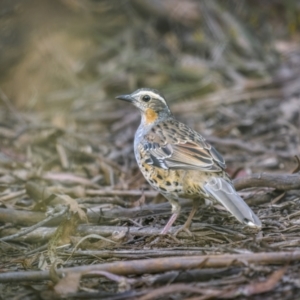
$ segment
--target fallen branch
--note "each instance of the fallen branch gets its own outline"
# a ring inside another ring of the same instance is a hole
[[[169,295],[173,295],[176,293],[183,293],[181,292],[189,293],[193,293],[202,295],[205,294],[213,294],[215,295],[220,294],[220,291],[216,292],[215,290],[211,289],[205,289],[193,286],[188,284],[183,284],[179,283],[177,284],[173,284],[157,288],[153,289],[155,290],[150,291],[145,295],[139,298],[139,300],[147,300],[158,299],[163,299]]]
[[[110,236],[117,232],[128,232],[134,236],[139,237],[144,237],[148,236],[159,235],[161,231],[161,228],[148,226],[146,227],[138,227],[132,226],[128,228],[127,226],[94,226],[83,224],[77,226],[76,232],[82,236],[93,234],[104,236]],[[202,237],[212,235],[217,232],[223,234],[221,235],[233,236],[237,239],[242,239],[247,236],[238,231],[231,230],[231,229],[209,224],[201,223],[194,223],[191,228],[196,238],[198,234],[197,231],[200,231],[199,235]],[[41,242],[50,239],[55,232],[56,228],[40,227],[24,236],[20,236],[14,240],[16,241],[29,242]],[[14,228],[8,228],[2,230],[0,234],[1,236],[5,236],[15,234],[19,231]],[[179,227],[175,226],[170,229],[170,233],[175,233],[178,228]],[[177,237],[187,237],[187,234],[184,232],[180,232]],[[244,226],[239,224],[236,226],[239,226],[243,227]]]
[[[142,259],[159,257],[182,256],[193,256],[197,255],[202,254],[209,250],[213,250],[213,247],[197,247],[197,249],[188,250],[177,250],[179,249],[170,250],[162,248],[158,249],[144,250],[76,250],[78,251],[71,250],[67,250],[63,252],[74,255],[85,256],[91,256],[101,258],[118,258],[135,259],[139,258]],[[214,247],[214,251],[220,251],[220,248]]]
[[[237,297],[238,296],[245,296],[249,297],[250,296],[268,292],[269,291],[273,290],[286,272],[287,270],[287,266],[284,267],[274,272],[265,280],[264,281],[260,281],[252,282],[245,286],[241,287],[236,287],[232,288],[228,291],[223,292],[222,295],[225,299],[233,299]]]
[[[81,235],[88,235],[92,233],[105,236],[111,236],[114,232],[119,231],[117,232],[127,231],[127,227],[117,226],[97,226],[79,225],[77,228],[77,233]],[[41,242],[47,240],[49,240],[54,233],[57,228],[40,227],[24,236],[20,236],[14,240],[16,241],[31,242]],[[161,228],[146,227],[142,228],[138,227],[130,227],[130,233],[136,236],[143,237],[141,236],[159,235],[161,231]],[[19,231],[13,228],[8,228],[1,231],[1,236],[5,236],[14,234]]]
[[[26,193],[25,190],[20,190],[22,191],[12,192],[10,193],[1,197],[0,198],[0,202],[2,202],[10,200],[16,198],[25,196]]]
[[[292,153],[276,150],[268,149],[259,144],[250,143],[239,139],[231,139],[227,138],[227,139],[211,136],[205,138],[211,143],[222,145],[230,147],[238,148],[251,153],[259,154],[263,153],[267,153],[271,155],[276,155],[280,157],[287,158],[289,158],[298,154],[296,150]]]
[[[3,223],[8,223],[28,226],[36,223],[41,221],[41,220],[45,219],[45,213],[39,212],[21,210],[0,208],[0,222]],[[57,220],[53,220],[46,225],[50,226],[59,224],[55,221]]]
[[[261,173],[257,173],[251,175],[235,179],[234,181],[234,185],[237,190],[241,190],[246,188],[255,187],[265,187],[274,188],[278,190],[293,190],[300,189],[300,173],[292,174],[277,174]]]
[[[68,207],[64,206],[66,207],[62,207],[60,211],[54,214],[52,214],[42,221],[30,227],[28,227],[14,234],[7,236],[2,237],[0,240],[1,241],[6,241],[16,239],[21,237],[31,232],[45,224],[55,218],[63,216],[68,210]]]
[[[154,197],[158,195],[158,192],[154,191],[150,191],[134,190],[95,190],[90,189],[86,190],[86,195],[93,196],[140,196],[144,195],[146,197]]]
[[[131,218],[147,217],[148,216],[164,214],[171,214],[171,208],[169,202],[164,203],[145,205],[144,206],[127,209],[123,208],[116,208],[108,210],[102,210],[100,211],[92,208],[87,210],[87,214],[89,223],[98,223],[99,218],[107,219],[118,218],[122,219]],[[9,223],[28,226],[32,225],[45,219],[45,213],[38,212],[9,209],[0,208],[0,223]],[[184,200],[180,202],[182,205],[182,211],[189,210],[191,207],[191,201]],[[61,222],[62,218],[57,218],[47,222],[47,226],[56,226]]]
[[[245,265],[245,262],[249,264],[272,264],[276,265],[285,264],[300,260],[300,251],[296,251],[292,252],[271,252],[244,254],[238,254],[210,255],[206,255],[187,257],[176,257],[160,258],[139,260],[123,261],[85,266],[57,269],[57,274],[62,275],[69,272],[79,272],[83,274],[85,273],[99,271],[104,271],[120,275],[136,275],[165,272],[172,270],[183,270],[205,268],[219,268],[231,266],[241,266]],[[28,271],[22,272],[9,272],[0,274],[0,282],[32,281],[49,280],[50,276],[49,271]]]

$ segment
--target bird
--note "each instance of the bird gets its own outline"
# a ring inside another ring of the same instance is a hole
[[[225,207],[239,222],[251,227],[259,229],[262,225],[260,220],[247,204],[237,193],[229,176],[225,170],[226,166],[223,158],[219,152],[205,140],[203,136],[185,124],[175,119],[163,95],[155,89],[147,88],[140,88],[132,93],[116,96],[117,99],[126,101],[138,108],[141,114],[141,121],[134,138],[134,152],[137,163],[142,173],[151,186],[168,200],[172,208],[172,216],[159,234],[167,234],[180,213],[181,207],[179,199],[192,199],[193,207],[185,223],[180,229],[190,234],[189,228],[193,218],[201,202],[206,199],[213,203],[218,203]]]

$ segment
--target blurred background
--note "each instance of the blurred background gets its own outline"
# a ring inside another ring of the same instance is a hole
[[[162,90],[170,100],[177,102],[189,97],[198,97],[225,87],[242,87],[251,79],[264,79],[272,75],[282,61],[282,55],[296,47],[298,43],[299,17],[300,4],[294,0],[284,1],[206,1],[186,0],[147,1],[136,0],[132,1],[26,0],[3,0],[0,4],[0,56],[1,88],[16,106],[25,110],[41,110],[64,104],[69,100],[76,101],[84,96],[86,102],[101,101],[123,91],[130,91],[142,86],[150,86]],[[287,44],[293,40],[295,45]]]
[[[299,44],[300,4],[297,0],[281,1],[272,0],[266,1],[135,0],[131,1],[54,0],[1,0],[0,5],[0,108],[1,159],[4,163],[19,162],[27,171],[20,178],[27,179],[47,170],[66,170],[83,174],[104,185],[113,185],[119,182],[120,174],[102,175],[105,163],[116,169],[115,163],[137,174],[132,148],[132,139],[139,122],[139,114],[134,108],[115,100],[115,95],[131,92],[140,87],[158,88],[166,97],[176,117],[198,130],[224,154],[229,166],[249,168],[253,171],[269,169],[277,170],[288,169],[293,162],[293,156],[299,153],[299,136],[300,48]],[[106,158],[107,162],[95,163],[94,153]]]

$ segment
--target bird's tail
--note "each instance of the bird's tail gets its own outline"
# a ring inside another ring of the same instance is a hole
[[[262,224],[260,220],[251,209],[237,193],[231,183],[220,177],[216,178],[217,177],[213,177],[209,182],[205,184],[204,188],[207,193],[214,198],[220,202],[236,219],[245,224],[252,227],[260,228]]]

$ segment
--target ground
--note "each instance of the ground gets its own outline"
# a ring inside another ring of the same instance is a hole
[[[3,1],[0,5],[0,35],[2,43],[0,50],[0,193],[1,253],[0,294],[3,299],[81,299],[300,299],[299,265],[300,255],[300,181],[299,166],[300,146],[300,58],[298,13],[300,5],[294,0],[285,5],[270,1],[265,6],[255,1],[238,4],[227,1],[134,1],[130,2],[98,1]],[[240,194],[264,223],[261,230],[250,229],[240,224],[220,206],[200,206],[191,226],[193,237],[181,231],[175,238],[173,234],[185,221],[193,205],[187,201],[182,201],[182,212],[168,236],[158,236],[171,214],[169,203],[151,189],[138,169],[133,152],[133,137],[141,116],[135,108],[114,99],[117,95],[131,92],[140,87],[157,88],[164,94],[176,118],[198,131],[225,156],[228,171]]]

